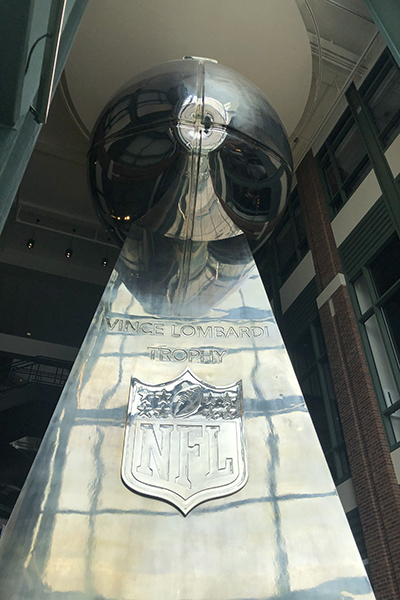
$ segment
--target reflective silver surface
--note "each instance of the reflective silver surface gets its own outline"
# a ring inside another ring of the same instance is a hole
[[[68,600],[202,600],[275,599],[372,600],[373,596],[266,296],[244,236],[226,240],[193,244],[191,256],[184,261],[180,240],[170,240],[164,252],[164,240],[139,228],[133,230],[108,284],[37,457],[0,544],[0,596],[2,600],[42,600],[46,598]],[[210,499],[194,508],[185,516],[170,502],[133,491],[122,482],[121,473],[125,425],[132,377],[155,387],[180,377],[188,366],[201,385],[220,387],[242,380],[248,471],[248,482],[232,495]]]
[[[292,175],[292,159],[286,132],[276,112],[258,88],[240,74],[208,59],[187,59],[167,62],[140,74],[112,99],[101,115],[94,129],[89,157],[89,176],[96,209],[104,225],[118,241],[123,241],[132,223],[169,237],[207,241],[232,237],[244,232],[256,245],[264,240],[284,210]],[[196,205],[193,222],[188,207]]]
[[[286,182],[290,177],[279,120],[251,84],[210,61],[180,61],[171,80],[171,62],[149,73],[146,85],[136,85],[102,116],[96,132],[107,131],[108,138],[95,138],[91,161],[92,184],[104,218],[135,220],[97,310],[0,545],[0,600],[345,600],[372,600],[373,596],[247,242],[238,225],[249,235],[262,236],[272,213],[277,216],[286,199]],[[155,106],[163,125],[154,129]],[[153,170],[150,165],[153,141],[157,139]],[[120,227],[114,229],[122,238],[126,232]],[[265,173],[274,164],[274,175]],[[182,117],[174,117],[178,105]]]
[[[242,403],[242,385],[241,381],[230,386],[218,387],[208,385],[193,374],[187,367],[180,376],[172,381],[157,385],[146,384],[135,378],[132,379],[122,462],[122,479],[129,488],[145,494],[168,500],[182,511],[184,515],[201,502],[234,493],[243,487],[247,480],[247,466]],[[171,358],[179,363],[199,356],[199,350],[172,350]],[[182,330],[188,334],[193,333],[193,325],[184,325]],[[164,357],[170,354],[164,351]]]

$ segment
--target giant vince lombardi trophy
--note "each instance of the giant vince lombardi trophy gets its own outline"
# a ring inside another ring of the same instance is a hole
[[[291,183],[292,163],[287,137],[278,116],[257,87],[240,75],[208,59],[188,58],[167,63],[140,74],[105,107],[94,130],[89,157],[90,184],[101,221],[123,247],[0,546],[0,600],[370,600],[374,599],[246,239],[262,243],[283,211]]]

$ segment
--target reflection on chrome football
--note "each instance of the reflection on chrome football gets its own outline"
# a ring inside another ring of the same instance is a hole
[[[279,117],[260,90],[243,76],[209,59],[188,58],[165,63],[140,74],[112,99],[100,116],[94,129],[89,154],[89,178],[96,209],[103,225],[122,244],[132,223],[167,237],[205,241],[224,239],[245,233],[249,240],[259,243],[266,238],[284,210],[291,182],[292,160],[287,136]]]

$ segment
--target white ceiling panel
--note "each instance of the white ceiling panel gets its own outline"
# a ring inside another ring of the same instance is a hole
[[[162,62],[181,58],[187,55],[212,58],[244,75],[261,88],[277,110],[289,133],[293,130],[302,115],[309,94],[312,70],[310,46],[305,26],[295,0],[160,0],[90,0],[67,64],[66,73],[69,90],[77,112],[87,128],[91,129],[102,108],[114,93],[137,73]]]

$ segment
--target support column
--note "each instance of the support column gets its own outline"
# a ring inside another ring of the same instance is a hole
[[[337,399],[357,502],[369,557],[375,593],[378,600],[394,600],[400,597],[400,493],[387,442],[376,397],[342,269],[340,258],[334,237],[315,159],[310,151],[303,160],[297,172],[299,196],[315,267],[319,295],[317,302]]]

